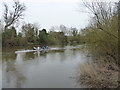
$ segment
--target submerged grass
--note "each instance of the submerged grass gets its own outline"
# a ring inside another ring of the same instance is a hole
[[[95,64],[86,63],[82,65],[80,65],[80,74],[79,81],[80,85],[84,86],[88,88],[117,88],[118,86],[118,67],[112,63],[102,64],[97,65]]]

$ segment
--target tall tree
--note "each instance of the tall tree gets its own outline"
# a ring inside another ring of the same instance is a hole
[[[39,39],[38,40],[39,44],[46,44],[47,42],[47,34],[48,36],[46,29],[41,29],[43,30],[39,31],[39,36],[38,34]]]
[[[23,12],[25,11],[25,5],[20,3],[19,1],[14,1],[13,10],[9,10],[9,8],[7,4],[4,4],[5,9],[4,14],[4,19],[5,25],[4,30],[8,29],[8,27],[17,22],[18,20],[19,22],[19,18],[20,20],[23,16]]]
[[[114,6],[115,3],[108,2],[110,3],[104,2],[100,2],[96,0],[97,1],[92,2],[91,0],[91,2],[87,2],[83,1],[83,6],[87,8],[89,14],[90,13],[94,15],[94,21],[97,26],[97,28],[100,28],[98,29],[109,35],[113,37],[113,38],[117,38],[118,40],[118,36],[107,31],[107,30],[105,29],[109,27],[109,23],[112,21],[110,21],[111,19],[114,15],[114,13],[113,13],[115,9],[113,9],[115,5]]]
[[[22,31],[27,39],[28,42],[33,43],[36,41],[35,33],[35,29],[33,25],[34,24],[29,24],[31,23],[27,24],[26,24],[22,26]]]

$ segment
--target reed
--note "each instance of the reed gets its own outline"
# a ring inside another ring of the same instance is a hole
[[[108,63],[105,65],[103,64],[99,65],[87,63],[80,65],[80,72],[79,81],[80,85],[85,86],[88,88],[117,88],[118,86],[118,67],[116,66],[112,63]],[[110,67],[111,65],[112,69]]]

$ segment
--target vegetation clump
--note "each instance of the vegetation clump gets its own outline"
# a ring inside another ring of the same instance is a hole
[[[119,87],[118,74],[118,13],[118,4],[116,3],[98,2],[84,2],[84,6],[95,16],[92,19],[91,24],[82,31],[82,37],[85,42],[85,50],[89,52],[86,52],[92,56],[92,60],[94,63],[89,65],[89,64],[84,65],[86,66],[81,66],[80,69],[80,75],[79,82],[81,82],[81,84],[86,86],[90,88],[115,88]]]
[[[119,71],[118,67],[113,64],[110,64],[106,63],[105,66],[101,66],[97,65],[97,66],[93,64],[87,64],[89,63],[82,65],[80,65],[80,79],[79,77],[78,82],[81,83],[79,84],[88,88],[117,88],[119,86],[118,83],[118,69]],[[112,66],[112,70],[111,68]]]

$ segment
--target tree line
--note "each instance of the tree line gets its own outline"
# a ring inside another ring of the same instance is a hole
[[[13,11],[11,10],[10,9],[7,5],[8,4],[4,4],[4,8],[5,8],[4,12],[3,16],[4,14],[4,19],[3,23],[1,22],[2,24],[0,26],[1,26],[2,34],[2,45],[5,46],[22,46],[34,44],[34,45],[36,44],[47,45],[45,44],[49,45],[53,44],[52,45],[56,44],[60,45],[64,45],[71,44],[69,45],[75,44],[79,44],[80,42],[80,32],[79,34],[78,29],[72,27],[68,29],[67,27],[63,25],[57,26],[58,27],[52,26],[49,31],[48,33],[46,29],[38,29],[40,28],[35,25],[30,23],[25,24],[20,27],[21,28],[21,32],[19,32],[18,34],[17,29],[15,26],[17,23],[18,21],[20,24],[20,20],[23,18],[25,10],[26,10],[26,6],[23,4],[22,4],[18,1],[14,1],[13,7]],[[58,32],[54,29],[59,29],[59,31]]]
[[[62,32],[64,31],[59,31],[57,32],[53,30],[54,31],[49,31],[48,33],[46,29],[41,29],[40,31],[37,27],[37,30],[35,26],[34,28],[34,25],[29,23],[30,24],[26,24],[21,27],[22,29],[22,31],[18,33],[17,32],[16,28],[13,26],[3,32],[2,33],[2,45],[5,46],[19,46],[34,45],[68,45],[66,44],[73,45],[79,44],[81,43],[80,40],[80,34],[76,28],[70,28],[70,30],[69,34],[72,34],[70,35],[65,35],[69,33]]]

